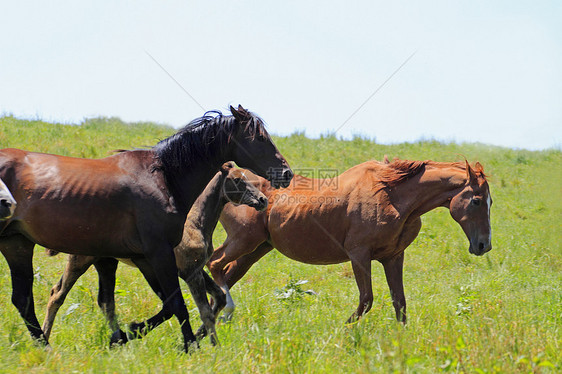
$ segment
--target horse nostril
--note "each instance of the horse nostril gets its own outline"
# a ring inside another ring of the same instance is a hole
[[[283,179],[287,181],[293,180],[292,179],[294,175],[291,169],[287,169],[289,170],[285,170],[283,174]]]
[[[480,242],[479,245],[479,250],[482,251],[483,251],[485,246],[484,243]]]
[[[3,199],[1,201],[0,199],[0,204],[5,207],[9,208],[13,205],[7,200]]]

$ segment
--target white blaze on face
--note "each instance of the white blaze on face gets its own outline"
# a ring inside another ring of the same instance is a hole
[[[10,214],[14,214],[13,213],[16,207],[16,202],[11,193],[7,187],[1,179],[0,180],[0,200],[5,200],[11,204],[10,209]]]
[[[13,199],[13,198],[9,190],[2,180],[0,178],[0,198],[5,199]]]

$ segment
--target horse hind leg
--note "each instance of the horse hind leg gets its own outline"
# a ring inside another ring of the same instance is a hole
[[[10,268],[12,283],[12,302],[22,317],[32,337],[48,347],[48,340],[43,332],[35,314],[33,293],[32,290],[34,276],[32,262],[34,243],[21,235],[18,235],[7,238],[0,239],[0,250],[6,259]]]
[[[47,304],[46,313],[42,328],[46,337],[49,339],[56,315],[59,309],[63,304],[66,297],[75,283],[98,258],[91,256],[69,255],[67,263],[63,274],[58,282],[53,287],[50,292],[50,296]]]

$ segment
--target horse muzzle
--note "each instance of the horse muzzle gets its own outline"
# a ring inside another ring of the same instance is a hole
[[[472,240],[469,248],[469,252],[477,256],[481,256],[484,254],[488,252],[492,249],[492,246],[490,241],[477,241],[473,243]]]
[[[0,202],[0,220],[7,220],[11,218],[15,210],[16,206],[16,205],[15,201],[10,200],[6,199],[1,199]]]
[[[284,170],[279,174],[275,173],[272,175],[276,176],[271,179],[271,184],[273,187],[277,189],[281,188],[285,188],[289,186],[292,179],[294,175],[293,171],[288,168]]]
[[[264,211],[268,206],[268,201],[266,197],[265,196],[257,198],[255,201],[254,201],[248,204],[251,207],[257,210],[258,211]]]

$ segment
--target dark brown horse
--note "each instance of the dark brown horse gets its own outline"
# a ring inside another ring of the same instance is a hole
[[[248,270],[259,259],[274,248],[291,259],[310,264],[332,264],[350,261],[359,290],[359,306],[347,322],[355,321],[371,309],[373,298],[371,280],[371,260],[378,260],[383,265],[398,321],[406,322],[406,306],[402,276],[404,251],[417,236],[421,227],[421,215],[438,207],[448,207],[453,219],[462,227],[470,243],[469,250],[471,254],[482,255],[491,249],[490,209],[492,202],[488,185],[481,165],[477,163],[473,169],[468,163],[452,163],[396,160],[392,163],[366,162],[351,168],[334,179],[309,179],[296,175],[289,188],[279,191],[272,189],[267,181],[261,179],[262,190],[269,200],[267,212],[256,212],[242,206],[226,205],[220,220],[227,233],[227,239],[214,253],[209,263],[212,275],[217,283],[227,294],[226,318],[235,309],[229,290]]]
[[[236,204],[243,204],[262,212],[267,206],[267,198],[245,176],[245,170],[236,168],[230,163],[226,163],[209,183],[193,205],[186,219],[182,241],[174,250],[178,269],[185,269],[178,274],[188,285],[199,310],[203,325],[199,332],[200,336],[209,332],[213,344],[217,343],[215,328],[216,317],[226,303],[226,298],[222,291],[203,269],[213,252],[212,234],[217,224],[224,205],[230,202]],[[43,325],[44,335],[49,338],[56,314],[75,283],[79,278],[91,265],[95,265],[99,275],[99,291],[98,304],[106,316],[114,333],[114,341],[125,341],[139,336],[158,325],[156,319],[163,320],[172,317],[164,311],[161,316],[141,324],[133,324],[129,327],[128,334],[120,330],[115,313],[114,295],[116,260],[91,256],[69,255],[65,271],[56,285],[52,288]],[[213,297],[213,309],[211,309],[206,295],[207,289]],[[121,260],[130,264],[130,259]]]
[[[10,191],[0,178],[0,222],[9,219],[13,214],[17,205]]]
[[[242,166],[250,168],[271,181],[275,187],[287,186],[292,178],[292,171],[271,140],[259,118],[239,106],[237,110],[231,107],[232,116],[208,115],[193,121],[173,136],[163,140],[151,149],[127,151],[102,159],[81,159],[9,149],[0,150],[0,175],[18,203],[13,216],[0,225],[0,250],[8,262],[12,278],[12,301],[23,318],[33,338],[47,341],[36,317],[32,292],[33,272],[32,263],[33,249],[36,244],[62,252],[81,255],[131,258],[163,301],[165,309],[178,318],[183,335],[185,351],[195,341],[179,286],[174,248],[181,240],[186,216],[193,203],[224,162],[232,160]]]

